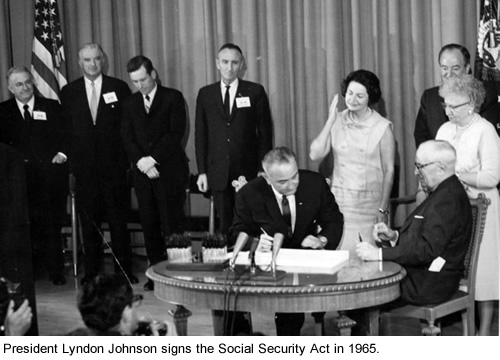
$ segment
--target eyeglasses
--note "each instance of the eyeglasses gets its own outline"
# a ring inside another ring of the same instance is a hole
[[[436,163],[439,163],[439,161],[432,161],[434,162],[424,163],[426,164],[421,164],[417,162],[414,163],[415,166],[418,171],[419,169],[419,171],[428,166]]]
[[[454,111],[459,108],[470,103],[470,101],[468,101],[462,104],[454,105],[447,104],[443,102],[441,103],[444,110],[446,110],[448,108],[452,111]]]

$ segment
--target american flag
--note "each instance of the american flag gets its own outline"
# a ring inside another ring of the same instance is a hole
[[[498,0],[482,0],[481,12],[478,33],[478,39],[475,66],[475,76],[479,79],[483,81],[500,82],[500,22],[498,4]]]
[[[61,27],[56,0],[35,0],[35,18],[31,68],[35,79],[36,89],[41,96],[52,99],[59,100],[59,93],[61,88],[67,84],[66,73],[66,68]]]

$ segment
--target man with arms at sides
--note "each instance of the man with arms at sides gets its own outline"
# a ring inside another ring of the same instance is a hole
[[[64,263],[61,233],[62,218],[64,214],[67,197],[66,187],[67,181],[67,168],[65,164],[67,158],[62,148],[63,133],[62,129],[60,105],[57,101],[40,97],[34,95],[34,80],[30,71],[23,66],[14,66],[7,73],[8,89],[15,97],[0,104],[0,141],[15,148],[23,159],[26,171],[26,181],[30,219],[30,233],[35,258],[41,260],[45,266],[54,285],[64,285],[66,281],[63,274],[64,270]]]
[[[442,105],[444,101],[439,94],[440,85],[432,88],[425,90],[422,96],[419,111],[416,120],[414,132],[414,136],[417,149],[423,141],[435,139],[438,130],[442,124],[449,120]],[[448,44],[441,48],[438,58],[440,68],[442,84],[453,77],[459,77],[471,73],[470,54],[466,48],[457,44]],[[500,137],[500,123],[497,108],[497,104],[498,100],[495,87],[485,84],[486,92],[486,98],[480,109],[479,114],[492,123]]]
[[[78,308],[86,328],[79,328],[72,331],[66,335],[79,336],[97,336],[142,335],[137,333],[140,321],[138,313],[138,309],[142,301],[142,295],[134,294],[133,289],[130,284],[124,276],[119,274],[101,274],[94,278],[82,288],[78,296]],[[153,336],[160,336],[159,328],[163,327],[166,331],[166,336],[173,336],[177,335],[175,327],[170,321],[154,321],[149,323],[149,327]]]
[[[121,80],[102,74],[105,56],[100,44],[89,43],[82,46],[79,51],[79,65],[83,72],[83,76],[63,87],[61,99],[68,133],[68,147],[71,170],[76,180],[76,199],[83,236],[85,276],[81,280],[82,284],[88,281],[99,273],[101,268],[103,240],[99,228],[103,220],[109,224],[113,253],[115,257],[115,272],[124,272],[132,283],[138,283],[137,279],[132,273],[132,256],[126,222],[129,194],[127,179],[128,162],[120,135],[121,119],[121,102],[131,93],[128,85]]]
[[[298,169],[295,155],[291,150],[285,147],[277,147],[268,152],[262,161],[264,175],[253,180],[241,188],[236,196],[235,215],[230,234],[234,239],[241,231],[252,237],[260,237],[258,250],[263,251],[270,251],[272,247],[272,236],[278,232],[284,235],[282,247],[287,248],[299,249],[303,248],[335,250],[341,240],[343,229],[343,217],[324,177],[314,172]],[[304,321],[304,314],[284,313],[276,313],[275,319],[277,335],[300,335],[300,331]],[[264,231],[270,236],[262,235]]]
[[[364,242],[357,245],[357,255],[364,260],[375,260],[394,261],[405,267],[407,275],[401,282],[401,302],[419,305],[438,303],[448,300],[457,290],[464,268],[464,260],[468,247],[472,230],[472,215],[470,202],[461,182],[455,175],[456,154],[454,149],[447,141],[431,140],[420,144],[415,159],[415,173],[421,186],[431,194],[409,216],[399,232],[390,229],[383,223],[374,224],[374,239],[382,244],[391,245],[379,247]]]
[[[186,111],[184,98],[180,91],[161,86],[154,81],[157,75],[149,58],[139,55],[127,62],[127,70],[134,85],[139,91],[126,100],[123,107],[123,117],[122,136],[133,170],[134,185],[138,201],[141,220],[149,263],[153,265],[165,259],[165,237],[171,234],[183,232],[185,193],[189,172],[187,158],[181,142],[186,128]],[[149,279],[144,286],[144,290],[153,290],[155,284]]]
[[[195,123],[195,147],[197,163],[199,174],[197,184],[201,193],[211,190],[214,197],[215,208],[220,221],[220,233],[226,234],[233,218],[235,192],[231,185],[232,181],[244,176],[248,181],[257,176],[262,158],[272,148],[272,123],[268,98],[264,88],[259,84],[243,80],[238,77],[244,65],[244,59],[241,49],[235,44],[225,44],[219,50],[216,61],[217,68],[220,72],[221,80],[200,89],[197,99]]]

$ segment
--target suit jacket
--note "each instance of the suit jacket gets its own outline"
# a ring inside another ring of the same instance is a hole
[[[226,187],[228,181],[243,175],[248,180],[254,178],[260,168],[260,163],[263,157],[272,147],[272,123],[268,98],[264,89],[261,85],[239,79],[239,83],[230,118],[226,117],[221,93],[220,82],[209,85],[200,89],[197,99],[195,123],[195,145],[198,173],[207,173],[209,186],[212,190],[221,191]],[[249,98],[250,106],[237,108],[236,98]]]
[[[472,213],[469,199],[462,185],[456,176],[452,176],[440,184],[423,203],[414,210],[403,225],[400,231],[399,241],[395,247],[382,249],[383,260],[394,261],[405,267],[408,275],[402,280],[401,287],[403,300],[415,304],[429,304],[442,302],[450,298],[458,288],[464,267],[464,258],[467,251],[472,229]],[[428,271],[431,264],[438,256],[447,261],[439,272]]]
[[[79,183],[91,183],[97,174],[111,180],[117,177],[123,177],[128,165],[126,154],[120,135],[120,131],[122,118],[121,113],[121,102],[130,95],[130,90],[127,84],[121,80],[103,75],[101,94],[99,100],[97,116],[95,126],[93,123],[85,87],[84,78],[82,77],[70,83],[63,88],[61,98],[67,134],[67,141],[64,146],[70,162],[71,168]],[[104,94],[115,95],[116,99],[105,99]]]
[[[64,135],[62,127],[60,104],[56,101],[35,96],[33,113],[38,112],[41,118],[46,118],[37,120],[35,115],[32,121],[25,121],[17,105],[15,97],[0,104],[0,141],[17,149],[25,161],[45,169],[52,166],[52,159],[58,152],[63,151],[62,141]]]
[[[231,239],[235,239],[240,232],[245,232],[251,236],[257,237],[262,233],[262,229],[272,236],[278,232],[286,235],[282,247],[300,249],[302,240],[308,235],[321,235],[327,238],[328,242],[325,248],[332,250],[336,249],[341,239],[343,231],[343,216],[324,177],[316,173],[305,170],[299,170],[299,185],[295,194],[296,202],[296,219],[294,231],[292,237],[288,239],[287,226],[279,208],[274,192],[263,177],[259,177],[246,184],[236,195],[235,216],[230,232]],[[321,229],[318,234],[318,225]]]
[[[186,110],[184,98],[180,91],[158,85],[157,91],[153,100],[149,113],[146,113],[142,94],[138,92],[129,97],[125,102],[123,106],[124,111],[123,116],[122,137],[130,160],[134,166],[134,171],[140,173],[136,165],[140,158],[151,155],[158,163],[157,167],[160,173],[160,180],[164,181],[168,189],[173,191],[187,184],[189,171],[187,158],[181,143],[186,127]],[[141,173],[143,177],[147,176]]]
[[[417,148],[423,142],[429,140],[434,139],[440,126],[449,120],[442,105],[445,100],[439,96],[439,87],[434,87],[424,91],[421,100],[419,111],[416,120],[414,132],[414,136]],[[492,123],[500,136],[500,126],[497,105],[498,101],[496,89],[488,83],[484,83],[486,91],[486,97],[479,111],[480,115]]]

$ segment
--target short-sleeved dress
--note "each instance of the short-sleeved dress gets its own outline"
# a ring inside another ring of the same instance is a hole
[[[344,110],[332,127],[331,133],[334,167],[332,181],[332,190],[340,209],[344,216],[344,233],[338,249],[349,250],[351,258],[356,256],[355,248],[359,240],[358,232],[364,241],[373,243],[373,228],[382,196],[384,174],[382,169],[381,148],[381,140],[388,127],[392,127],[392,123],[373,110],[368,119],[361,123],[354,122],[349,115],[348,110]]]
[[[459,131],[456,125],[450,122],[443,124],[438,131],[436,139],[445,140],[451,143],[457,151],[457,157],[456,170],[459,174],[468,172],[477,173],[477,188],[465,185],[469,198],[476,198],[479,193],[483,193],[492,201],[488,208],[484,233],[479,253],[476,283],[476,300],[480,301],[495,300],[499,299],[499,267],[500,245],[500,197],[496,187],[500,180],[500,139],[491,123],[474,113],[474,120],[468,128]]]

